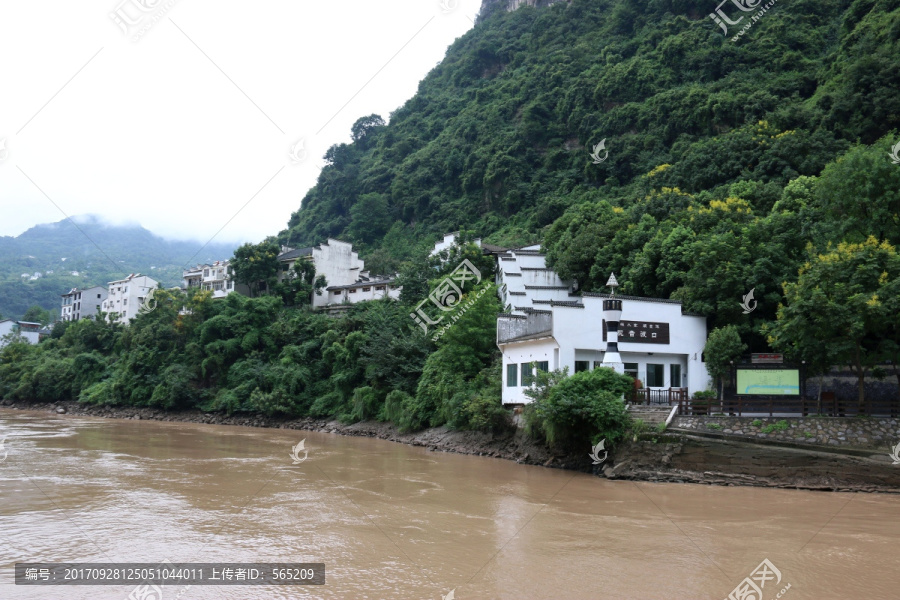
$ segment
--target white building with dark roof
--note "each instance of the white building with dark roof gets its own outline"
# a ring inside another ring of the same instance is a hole
[[[585,293],[580,297],[571,297],[563,301],[550,300],[539,309],[524,307],[519,314],[507,313],[499,315],[497,325],[497,344],[503,354],[502,393],[503,404],[525,404],[531,401],[524,393],[531,385],[535,367],[547,371],[568,368],[570,374],[600,367],[608,348],[609,334],[602,300],[612,298],[609,294]],[[680,301],[615,295],[614,299],[622,301],[622,311],[618,323],[618,351],[624,372],[640,380],[645,388],[652,390],[686,389],[688,394],[708,389],[711,381],[702,356],[707,337],[706,317],[683,312]]]
[[[498,287],[498,293],[507,313],[519,315],[524,315],[530,310],[546,309],[551,301],[566,301],[577,288],[575,282],[561,279],[557,273],[546,266],[546,258],[538,244],[522,248],[502,250],[494,253],[497,258],[497,266],[496,283]]]
[[[0,320],[0,348],[6,345],[5,337],[10,335],[21,338],[31,344],[38,344],[41,338],[42,325],[38,323],[22,321],[17,321],[8,319]]]
[[[74,288],[65,294],[61,295],[61,320],[66,321],[75,321],[85,318],[91,318],[96,316],[103,306],[103,301],[107,298],[108,294],[107,289],[99,286],[86,289]]]
[[[343,304],[349,304],[386,297],[399,298],[400,288],[396,285],[394,277],[380,278],[371,276],[365,269],[364,261],[360,259],[350,243],[330,238],[326,242],[318,246],[298,249],[283,247],[278,259],[283,266],[278,280],[283,280],[298,260],[307,260],[313,262],[316,277],[325,276],[326,288],[321,295],[313,295],[313,305],[317,309]]]
[[[364,301],[376,300],[388,297],[394,299],[399,299],[401,288],[397,285],[395,277],[373,277],[363,276],[357,281],[351,284],[340,286],[330,286],[325,289],[322,296],[327,296],[327,304],[353,304]]]

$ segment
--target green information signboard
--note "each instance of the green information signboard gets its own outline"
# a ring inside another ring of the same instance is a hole
[[[800,377],[798,369],[737,369],[737,393],[743,395],[800,395],[799,381]]]

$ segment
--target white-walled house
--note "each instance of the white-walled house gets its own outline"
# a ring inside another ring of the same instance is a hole
[[[324,275],[328,289],[320,295],[313,295],[313,307],[318,308],[344,303],[343,299],[351,294],[350,289],[356,289],[358,293],[362,293],[362,288],[370,287],[364,279],[369,279],[369,274],[365,270],[364,262],[352,248],[352,244],[331,238],[326,242],[315,247],[295,249],[283,247],[278,259],[283,266],[278,280],[283,280],[298,260],[310,260],[314,264],[316,278]],[[374,288],[365,293],[372,292],[372,299],[377,297]],[[338,294],[333,293],[335,288],[342,292]],[[347,294],[343,293],[343,288],[347,288]]]
[[[85,318],[93,317],[98,314],[98,310],[102,310],[103,302],[108,296],[107,289],[99,286],[95,286],[87,289],[74,288],[67,293],[62,295],[61,314],[61,320],[66,321],[75,321]]]
[[[573,297],[566,301],[551,300],[544,309],[527,309],[521,314],[504,313],[499,316],[497,324],[497,343],[503,355],[502,388],[502,404],[528,404],[531,400],[523,393],[531,383],[534,362],[539,369],[551,371],[568,367],[570,374],[599,367],[603,361],[609,337],[604,316],[603,300],[611,298],[609,294],[585,293],[580,297]],[[618,328],[618,351],[626,373],[640,380],[647,389],[687,388],[689,394],[708,389],[710,378],[702,357],[707,337],[706,317],[683,312],[680,301],[615,295],[623,303]]]
[[[42,327],[40,323],[36,323],[6,319],[0,321],[0,347],[6,346],[6,342],[3,338],[11,334],[19,336],[29,343],[34,344],[38,344],[40,340],[40,332]]]
[[[249,297],[250,291],[248,286],[236,283],[233,279],[233,272],[228,259],[224,261],[215,261],[212,265],[203,264],[183,272],[183,281],[182,288],[186,290],[193,289],[206,290],[212,292],[213,298],[222,298],[235,291]]]
[[[132,274],[122,280],[109,282],[107,299],[103,301],[102,311],[108,314],[111,321],[126,324],[136,317],[141,306],[145,303],[151,292],[159,287],[159,283],[152,278],[138,274]]]
[[[517,249],[511,249],[495,253],[497,258],[496,281],[500,298],[507,314],[523,315],[530,310],[546,309],[552,301],[568,301],[576,288],[575,282],[561,279],[555,271],[546,267],[546,258],[538,244]]]
[[[357,281],[351,284],[340,286],[329,286],[324,290],[322,295],[327,297],[327,304],[354,304],[360,302],[380,299],[387,297],[394,299],[399,299],[401,288],[397,285],[395,277],[371,277],[364,275]]]

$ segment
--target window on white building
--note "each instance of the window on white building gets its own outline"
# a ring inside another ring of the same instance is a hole
[[[349,293],[353,294],[351,293],[355,293],[358,291],[355,289],[351,289],[350,288]]]
[[[636,379],[638,378],[638,363],[624,363],[624,373]]]
[[[590,361],[575,361],[575,367],[574,372],[577,373],[587,371],[590,369]]]
[[[664,374],[664,365],[660,364],[651,364],[647,363],[647,387],[665,387]]]
[[[533,374],[532,367],[531,363],[523,363],[520,365],[521,377],[521,385],[525,387],[531,386],[533,382]]]
[[[538,361],[537,360],[536,365],[537,370],[545,372],[549,372],[549,368],[548,361]]]
[[[368,292],[371,291],[371,287],[364,287],[362,291],[364,292]]]
[[[680,364],[670,364],[670,387],[682,387],[681,366]]]
[[[518,387],[518,382],[517,374],[518,364],[508,364],[507,367],[507,387]]]

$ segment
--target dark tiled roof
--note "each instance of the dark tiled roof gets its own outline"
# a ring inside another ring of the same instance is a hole
[[[551,306],[573,307],[578,308],[584,308],[584,305],[581,303],[573,301],[560,301],[550,300]]]
[[[522,310],[529,314],[547,314],[552,315],[552,311],[548,310],[535,309],[530,307],[517,307],[518,310]]]
[[[567,290],[570,288],[567,286],[545,286],[525,285],[526,290],[530,289],[541,290]]]
[[[503,261],[515,261],[516,259],[515,257],[507,256],[502,256],[499,258]]]
[[[498,313],[498,318],[515,319],[527,319],[527,316],[523,315],[517,315],[509,313],[500,313],[499,315]]]
[[[487,253],[492,253],[490,254],[498,253],[502,253],[507,251],[508,249],[503,247],[490,244],[482,242],[481,247]]]
[[[374,279],[362,281],[358,281],[352,284],[337,286],[330,286],[324,289],[328,291],[357,288],[384,285],[393,285],[397,281],[393,278],[388,278],[384,279]]]
[[[504,272],[503,275],[507,277],[520,277],[523,275],[520,273],[510,273]]]
[[[308,256],[312,255],[313,247],[306,247],[308,248],[303,248],[291,250],[287,252],[283,253],[278,256],[278,260],[281,261],[290,260],[298,258],[302,256]]]
[[[515,291],[511,291],[510,290],[509,295],[524,296],[527,294],[525,292]]]
[[[532,300],[532,303],[535,304],[551,304],[552,301],[550,300]]]
[[[681,301],[672,299],[664,299],[640,297],[616,294],[614,297],[617,299],[628,300],[634,300],[646,302],[673,304],[681,305]],[[613,296],[607,293],[582,292],[582,297],[612,298]]]
[[[537,250],[513,250],[517,254],[528,256],[545,256],[544,252]]]
[[[554,270],[549,268],[529,267],[520,267],[521,272],[522,271],[545,271],[554,272]]]

